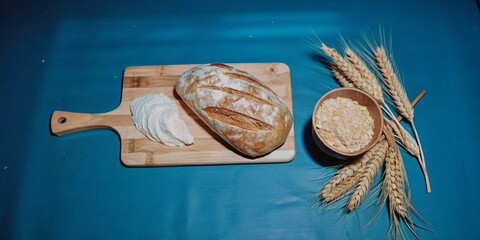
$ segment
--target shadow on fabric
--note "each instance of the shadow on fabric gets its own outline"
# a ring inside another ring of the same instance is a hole
[[[303,133],[304,140],[308,154],[315,160],[315,162],[324,167],[336,166],[345,164],[345,162],[339,159],[330,156],[325,153],[318,147],[314,141],[312,134],[312,122],[311,120],[305,125]]]

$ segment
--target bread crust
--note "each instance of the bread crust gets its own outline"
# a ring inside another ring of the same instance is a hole
[[[270,89],[253,76],[246,72],[224,64],[213,63],[194,67],[181,75],[175,86],[175,90],[188,106],[215,132],[230,145],[246,156],[255,157],[265,155],[279,147],[285,142],[292,126],[292,115],[285,103]]]

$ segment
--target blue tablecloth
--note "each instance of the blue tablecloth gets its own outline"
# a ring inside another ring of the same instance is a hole
[[[386,29],[387,39],[392,39],[394,56],[409,95],[413,97],[424,88],[428,92],[416,108],[416,124],[421,135],[433,191],[426,194],[422,174],[415,159],[404,154],[412,193],[412,204],[433,227],[434,233],[419,230],[419,235],[425,239],[478,239],[480,162],[476,151],[480,145],[478,121],[480,80],[480,14],[476,1],[270,1],[56,1],[6,1],[0,2],[0,85],[1,107],[0,142],[2,147],[0,163],[0,239],[381,239],[388,229],[388,218],[385,207],[373,225],[365,226],[377,209],[364,207],[355,213],[340,218],[340,211],[323,211],[315,205],[315,196],[327,171],[320,163],[309,136],[312,110],[318,98],[335,85],[329,73],[317,60],[310,42],[315,33],[326,44],[341,47],[341,36],[347,40],[361,41],[365,32],[377,36],[379,27]],[[97,113],[115,109],[120,101],[122,72],[126,66],[201,63],[284,62],[290,66],[294,109],[296,156],[293,162],[287,164],[138,168],[125,168],[119,161],[120,143],[116,134],[108,130],[87,131],[62,137],[51,136],[49,128],[50,115],[55,110]]]

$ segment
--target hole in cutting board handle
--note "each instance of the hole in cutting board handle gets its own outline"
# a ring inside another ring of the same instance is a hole
[[[65,117],[61,117],[59,118],[58,119],[58,123],[61,124],[65,124],[67,120]]]

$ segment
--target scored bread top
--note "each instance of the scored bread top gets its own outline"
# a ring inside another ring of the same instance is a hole
[[[176,91],[193,111],[212,129],[231,145],[244,154],[253,157],[269,153],[284,143],[292,125],[292,116],[287,107],[272,90],[248,73],[224,64],[214,63],[212,64],[200,65],[185,72],[178,81],[175,87]]]

